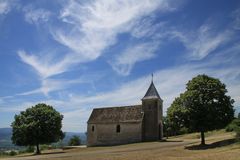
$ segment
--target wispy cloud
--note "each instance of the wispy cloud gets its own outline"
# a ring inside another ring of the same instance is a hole
[[[43,22],[47,22],[52,13],[49,11],[45,9],[41,9],[41,8],[36,9],[31,6],[26,6],[28,7],[24,7],[23,11],[25,12],[25,19],[27,22],[33,24],[31,23],[37,24]]]
[[[114,60],[109,62],[115,71],[122,75],[129,75],[135,63],[150,59],[154,57],[155,56],[155,52],[158,47],[158,43],[154,42],[150,42],[148,43],[142,43],[140,44],[132,45],[127,48],[121,53],[117,55],[114,59]]]
[[[232,12],[232,14],[233,20],[234,18],[233,24],[233,28],[237,30],[240,30],[240,9],[238,9]]]
[[[171,6],[168,1],[162,0],[158,1],[154,0],[145,0],[135,1],[132,0],[128,1],[94,1],[88,2],[81,4],[75,1],[70,1],[62,11],[60,17],[63,21],[71,25],[71,31],[57,30],[56,32],[52,32],[55,40],[62,44],[66,46],[73,51],[78,54],[81,60],[89,61],[94,60],[104,53],[104,50],[117,42],[117,36],[119,33],[130,32],[132,26],[138,19],[155,11],[156,9],[165,11],[168,10],[172,10]]]
[[[33,94],[42,93],[46,96],[51,92],[59,91],[70,87],[75,84],[84,83],[90,83],[92,82],[88,79],[89,75],[85,75],[85,77],[80,77],[78,76],[74,79],[68,80],[70,79],[64,79],[60,78],[60,79],[53,76],[63,73],[71,68],[75,63],[75,61],[74,56],[69,55],[61,60],[54,63],[54,57],[49,56],[41,57],[37,56],[33,54],[27,54],[25,51],[21,50],[17,52],[22,61],[29,65],[38,73],[40,82],[41,82],[40,87],[33,90],[28,91],[21,93],[16,94],[17,96],[24,95],[29,95]],[[98,79],[99,77],[100,76],[97,77],[91,74],[90,78],[94,78]]]
[[[86,121],[88,120],[90,113],[91,115],[91,110],[82,108],[80,109],[68,111],[61,113],[64,115],[64,119],[65,119],[63,122],[63,130],[66,131],[72,130],[73,131],[79,131],[79,128],[82,128],[82,130],[80,131],[85,132],[86,130]]]
[[[42,79],[43,79],[65,72],[68,68],[72,62],[71,59],[71,57],[67,57],[62,60],[63,61],[56,62],[54,63],[50,57],[41,57],[41,58],[33,54],[28,54],[24,51],[19,49],[18,54],[22,61],[34,68]]]
[[[171,36],[175,37],[181,41],[188,51],[188,58],[194,60],[200,60],[204,58],[215,50],[220,46],[225,43],[230,39],[232,32],[229,30],[227,30],[219,32],[215,32],[208,23],[201,25],[200,28],[196,31],[183,31],[183,32],[175,30],[176,31],[169,32]]]
[[[117,35],[126,32],[131,32],[133,26],[138,22],[141,17],[151,14],[157,9],[163,12],[175,10],[177,5],[171,1],[161,0],[146,0],[136,1],[132,0],[128,1],[92,1],[80,2],[72,0],[66,3],[60,13],[59,18],[65,26],[64,28],[57,26],[52,26],[50,31],[54,39],[62,45],[66,46],[71,51],[58,61],[53,60],[54,58],[47,56],[40,57],[33,54],[28,54],[23,51],[18,51],[18,54],[22,61],[31,66],[38,74],[42,82],[42,87],[36,90],[27,92],[27,94],[43,91],[44,94],[52,90],[44,88],[45,80],[55,75],[61,74],[69,70],[74,65],[78,63],[84,63],[95,60],[103,54],[105,49],[106,49],[117,42]],[[154,56],[155,44],[152,46],[149,44],[142,44],[134,48],[141,53],[128,49],[126,49],[126,53],[122,53],[123,57],[116,57],[116,65],[114,65],[115,70],[124,75],[129,74],[134,64],[137,62],[149,59]],[[38,23],[38,21],[47,21],[51,13],[43,9],[34,9],[30,6],[25,8],[25,20],[30,23]],[[131,52],[132,56],[131,60],[127,60],[127,52]],[[148,54],[144,54],[143,52],[148,52]]]
[[[71,66],[75,64],[74,61],[71,56],[66,57],[59,61],[55,62],[54,62],[53,58],[49,57],[41,57],[41,58],[37,56],[32,54],[27,54],[25,51],[21,50],[17,52],[22,61],[29,65],[37,72],[39,76],[39,80],[41,81],[41,87],[33,90],[22,93],[16,94],[19,95],[27,95],[39,93],[43,93],[44,95],[48,96],[48,93],[51,92],[61,90],[68,87],[70,85],[74,83],[81,83],[83,82],[79,79],[71,80],[63,80],[53,79],[52,77],[54,76],[62,73],[69,69]]]
[[[42,93],[46,96],[48,96],[49,93],[54,91],[58,91],[68,88],[72,85],[82,83],[87,83],[81,79],[69,80],[63,80],[51,79],[47,78],[49,79],[43,79],[41,82],[41,87],[34,90],[25,92],[18,94],[16,95],[29,95],[33,94]]]
[[[10,5],[9,1],[5,0],[1,0],[0,3],[0,14],[7,14],[10,10]]]
[[[166,26],[167,22],[163,21],[164,22],[157,22],[159,23],[154,22],[154,21],[156,17],[154,16],[148,16],[148,17],[141,19],[137,20],[139,21],[134,22],[134,25],[131,30],[131,34],[133,37],[140,38],[145,37],[149,38],[150,37],[152,39],[159,38],[160,34],[163,36],[166,34],[166,30],[162,31],[162,30],[167,28],[170,26]]]

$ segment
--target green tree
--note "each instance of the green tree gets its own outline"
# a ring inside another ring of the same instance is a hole
[[[169,137],[167,136],[171,136],[169,129],[170,129],[169,122],[167,118],[167,116],[163,116],[163,136],[167,138]]]
[[[20,146],[35,145],[37,149],[36,148],[36,153],[40,155],[39,145],[42,144],[48,144],[50,143],[59,141],[59,140],[64,138],[64,134],[61,130],[62,126],[62,122],[63,116],[58,112],[51,106],[44,104],[38,104],[30,108],[26,109],[26,111],[22,111],[19,115],[15,115],[15,120],[11,123],[13,133],[12,134],[12,142],[15,144]]]
[[[81,145],[81,140],[79,136],[74,135],[69,141],[68,144],[70,146],[76,146]]]
[[[225,127],[228,123],[232,121],[234,117],[234,112],[233,105],[234,101],[231,97],[226,95],[227,90],[224,84],[220,80],[210,77],[206,75],[199,75],[187,83],[187,90],[184,94],[184,106],[186,107],[189,118],[189,124],[190,130],[196,131],[201,133],[201,144],[205,146],[205,141],[204,132]]]
[[[170,135],[176,135],[181,134],[181,132],[184,128],[185,130],[187,125],[188,127],[189,118],[187,113],[188,111],[184,105],[183,106],[184,100],[184,94],[181,94],[180,97],[175,98],[175,99],[169,108],[168,107],[166,121],[168,127],[167,129],[170,133]]]

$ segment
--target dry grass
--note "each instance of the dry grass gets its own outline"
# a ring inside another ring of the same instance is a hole
[[[204,160],[220,160],[218,159],[227,160],[236,160],[240,159],[240,144],[234,143],[233,139],[235,134],[231,133],[225,133],[223,130],[206,133],[206,141],[208,145],[204,147],[199,146],[200,141],[196,133],[182,136],[173,137],[169,138],[167,142],[154,142],[138,143],[118,146],[108,147],[101,147],[79,148],[72,149],[68,150],[64,150],[48,151],[39,156],[27,156],[15,157],[18,159],[43,159],[66,160],[129,160]]]

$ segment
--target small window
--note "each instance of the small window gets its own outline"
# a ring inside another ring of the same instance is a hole
[[[92,132],[94,132],[94,126],[92,126]]]
[[[117,133],[120,133],[120,125],[117,125],[116,130]]]

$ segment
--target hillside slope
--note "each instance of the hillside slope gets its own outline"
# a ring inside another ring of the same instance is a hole
[[[139,143],[124,145],[108,147],[100,147],[78,148],[67,150],[58,150],[44,151],[43,155],[35,156],[24,156],[20,155],[22,160],[33,159],[54,159],[73,160],[77,159],[81,160],[106,160],[104,159],[123,160],[156,160],[154,159],[163,160],[193,160],[197,159],[212,160],[222,159],[235,160],[239,159],[240,155],[240,144],[233,141],[234,133],[227,133],[222,130],[221,131],[217,131],[206,133],[206,143],[209,144],[205,147],[199,146],[200,141],[199,134],[189,134],[182,136],[173,137],[169,138],[166,142],[151,142]],[[12,160],[16,158],[10,159]]]

